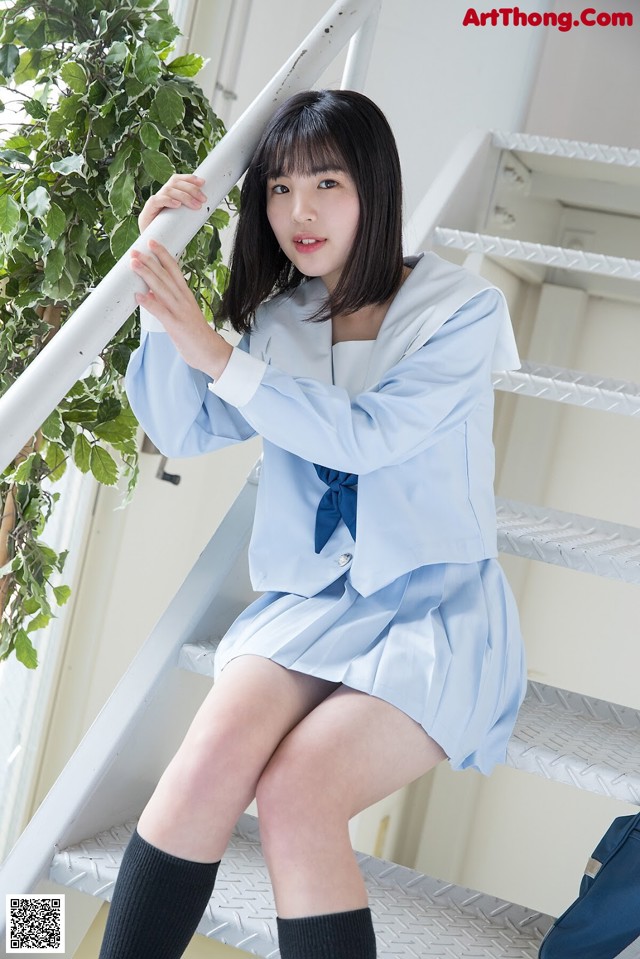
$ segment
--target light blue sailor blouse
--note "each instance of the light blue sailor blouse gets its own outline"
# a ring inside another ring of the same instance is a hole
[[[345,389],[332,384],[331,322],[305,323],[327,293],[321,279],[307,280],[292,294],[271,299],[257,311],[255,328],[235,347],[224,371],[214,383],[206,374],[187,365],[154,318],[144,315],[141,343],[130,359],[125,384],[131,406],[148,436],[166,456],[185,457],[212,451],[259,434],[263,437],[263,457],[249,557],[252,588],[315,595],[349,568],[352,585],[365,597],[412,569],[432,563],[477,561],[497,554],[494,490],[493,407],[492,369],[514,369],[520,365],[504,295],[484,279],[429,252],[406,261],[414,267],[390,306],[373,347],[362,393],[351,398]],[[319,553],[314,552],[316,509],[327,488],[315,472],[314,463],[358,475],[356,542],[342,521]]]

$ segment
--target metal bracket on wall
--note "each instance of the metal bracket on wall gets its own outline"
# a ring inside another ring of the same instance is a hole
[[[177,486],[181,481],[181,475],[170,473],[165,470],[168,457],[162,454],[160,450],[155,445],[145,433],[141,447],[141,452],[161,456],[160,462],[155,476],[160,479],[171,483]]]

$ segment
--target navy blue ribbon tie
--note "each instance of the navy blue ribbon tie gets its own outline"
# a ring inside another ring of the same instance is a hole
[[[358,475],[335,470],[314,464],[315,469],[320,479],[329,487],[319,503],[316,516],[315,539],[315,552],[319,553],[326,544],[337,527],[340,520],[342,518],[355,542],[356,529],[357,487]]]

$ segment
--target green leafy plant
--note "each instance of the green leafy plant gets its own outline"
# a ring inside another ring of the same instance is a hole
[[[147,199],[174,172],[192,172],[210,151],[225,130],[193,79],[204,63],[198,55],[172,57],[172,45],[179,32],[164,0],[0,0],[0,331],[0,395],[16,379],[138,236],[137,215]],[[111,486],[125,480],[129,496],[137,479],[136,421],[125,396],[121,380],[138,338],[137,317],[131,317],[0,478],[0,661],[13,653],[29,668],[38,664],[30,634],[49,623],[55,607],[69,599],[69,587],[58,584],[66,557],[40,540],[59,493],[51,488],[63,474],[70,459],[99,482]],[[226,208],[219,209],[185,249],[182,264],[206,318],[212,319],[226,280],[226,268],[221,261],[218,229],[226,225],[238,194],[234,191]]]

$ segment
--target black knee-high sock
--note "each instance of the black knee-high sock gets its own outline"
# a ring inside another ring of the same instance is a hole
[[[198,863],[178,858],[162,851],[145,841],[135,830],[124,854],[114,892],[100,954],[100,959],[178,959],[184,952],[203,914],[212,892],[219,863]]]
[[[298,918],[284,919],[277,917],[278,934],[281,959],[376,959],[376,943],[370,908],[361,909],[345,912]]]

